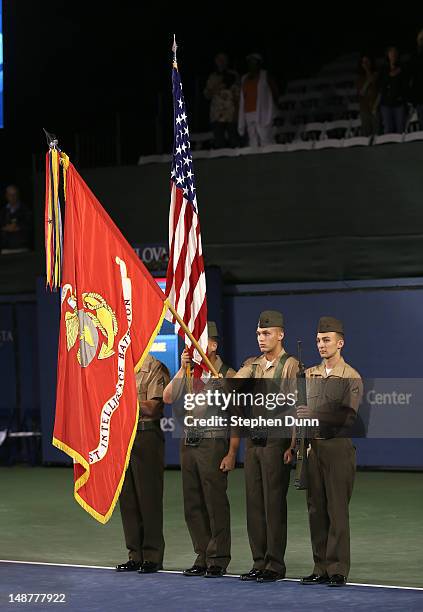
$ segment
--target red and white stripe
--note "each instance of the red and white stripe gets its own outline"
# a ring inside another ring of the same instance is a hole
[[[170,302],[200,345],[205,354],[208,345],[206,285],[199,218],[192,203],[184,197],[183,190],[176,186],[172,179],[171,186],[171,200],[169,222],[169,260],[166,283],[166,294]],[[175,330],[185,341],[187,347],[192,348],[190,340],[176,321]],[[193,356],[195,363],[201,363],[201,358],[197,350],[193,350]],[[167,317],[173,321],[172,315],[169,311]]]

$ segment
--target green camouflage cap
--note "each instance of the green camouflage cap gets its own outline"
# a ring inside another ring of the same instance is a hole
[[[282,313],[278,311],[268,310],[262,312],[259,319],[258,323],[258,327],[262,328],[275,327],[279,327],[284,328],[284,322]]]
[[[343,323],[339,320],[333,317],[329,316],[325,316],[320,318],[318,325],[318,333],[332,332],[336,332],[344,335],[344,330]]]
[[[208,328],[208,337],[210,338],[214,338],[214,337],[218,338],[219,336],[218,330],[215,321],[209,321],[207,322]]]

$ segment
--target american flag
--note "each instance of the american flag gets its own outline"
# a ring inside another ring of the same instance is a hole
[[[169,300],[205,353],[208,345],[206,286],[198,209],[187,118],[182,86],[176,62],[176,45],[174,44],[174,57],[172,73],[174,120],[174,139],[171,175],[171,196],[169,226],[169,260],[166,283],[166,294]],[[200,364],[201,358],[197,350],[192,347],[191,341],[177,322],[175,330],[185,341],[186,346],[190,349],[195,362]],[[172,320],[170,311],[168,317]],[[196,375],[200,375],[196,368]]]

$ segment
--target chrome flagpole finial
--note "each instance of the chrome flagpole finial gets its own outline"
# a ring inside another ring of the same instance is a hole
[[[177,58],[176,54],[177,48],[176,37],[174,33],[173,46],[172,44],[173,59],[173,63],[175,66],[176,68],[177,62]]]
[[[47,132],[48,131],[44,129],[46,128],[42,128],[44,132],[46,137],[47,143],[50,149],[58,149],[58,140],[55,134]]]

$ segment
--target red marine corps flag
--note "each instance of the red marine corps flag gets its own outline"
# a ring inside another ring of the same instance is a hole
[[[167,308],[166,298],[128,243],[77,172],[65,154],[57,150],[54,141],[47,156],[46,205],[46,241],[47,283],[52,288],[61,287],[61,309],[57,383],[56,411],[53,444],[74,458],[74,494],[78,503],[97,520],[104,523],[109,519],[120,493],[137,427],[138,407],[135,377],[160,327]],[[63,252],[60,210],[60,200],[65,200],[65,221],[63,231]]]

